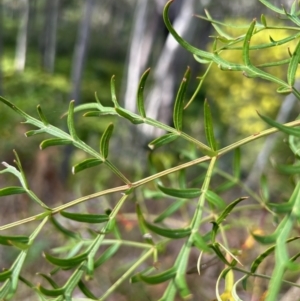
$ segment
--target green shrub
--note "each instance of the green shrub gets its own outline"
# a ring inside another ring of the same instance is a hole
[[[0,272],[0,300],[6,300],[15,297],[19,281],[34,290],[40,300],[104,300],[117,291],[122,283],[130,281],[133,288],[136,284],[155,285],[167,282],[159,300],[174,300],[176,296],[186,300],[197,294],[196,288],[190,289],[188,274],[204,269],[208,264],[201,261],[202,255],[213,254],[223,266],[220,275],[213,280],[217,300],[241,300],[241,296],[261,285],[252,278],[269,280],[267,288],[262,285],[260,295],[263,300],[274,301],[288,286],[298,286],[291,272],[299,271],[300,267],[296,261],[300,253],[293,247],[299,238],[297,234],[297,223],[300,217],[300,192],[298,150],[300,131],[295,127],[300,125],[300,119],[282,125],[266,116],[259,115],[264,122],[272,127],[221,148],[215,138],[212,113],[208,101],[204,101],[204,116],[205,142],[198,140],[183,131],[183,114],[185,106],[185,93],[191,75],[188,67],[177,93],[173,113],[174,128],[147,117],[144,107],[143,91],[150,70],[145,72],[141,78],[137,94],[138,115],[121,107],[116,98],[114,76],[111,81],[112,107],[103,106],[99,100],[74,107],[74,101],[70,103],[67,118],[68,133],[50,124],[40,106],[36,107],[40,119],[32,117],[1,96],[0,101],[25,119],[25,123],[37,128],[26,132],[27,137],[42,133],[53,136],[41,142],[40,149],[60,145],[71,145],[85,153],[87,157],[73,166],[73,175],[95,166],[101,168],[104,164],[118,179],[123,184],[81,197],[52,208],[43,202],[31,189],[18,156],[15,151],[15,167],[5,162],[1,174],[10,173],[20,181],[19,186],[8,186],[0,189],[0,196],[27,194],[40,213],[1,226],[0,244],[7,250],[13,250],[7,254],[7,261],[13,261]],[[279,93],[292,93],[300,100],[300,93],[294,86],[300,55],[298,1],[294,2],[289,12],[282,8],[278,8],[264,0],[260,0],[270,9],[292,21],[296,26],[268,26],[265,16],[261,16],[261,24],[254,19],[250,25],[242,28],[245,33],[236,37],[230,36],[221,29],[225,24],[212,20],[208,13],[207,18],[213,25],[217,32],[212,52],[200,50],[190,45],[177,34],[168,19],[168,11],[172,1],[168,2],[164,11],[165,24],[175,39],[201,63],[208,64],[208,70],[200,81],[200,86],[207,75],[212,64],[216,64],[221,70],[242,73],[248,78],[262,79],[277,85]],[[133,182],[110,161],[109,143],[115,126],[110,122],[101,136],[98,151],[80,139],[75,128],[74,113],[86,110],[85,117],[102,117],[106,115],[115,115],[136,124],[144,123],[164,130],[166,134],[150,142],[149,146],[153,151],[149,157],[149,175]],[[257,193],[244,185],[241,175],[241,147],[254,141],[279,131],[286,133],[293,157],[292,164],[274,166],[278,171],[290,178],[293,189],[287,198],[288,188],[276,197],[280,202],[274,203],[271,196],[275,188],[269,185],[265,175],[259,180],[261,192]],[[290,56],[274,62],[267,59],[256,67],[250,58],[251,53],[285,44],[293,40],[299,40],[294,49],[290,49]],[[45,259],[53,268],[48,275],[37,268],[38,276],[44,283],[35,285],[29,275],[23,275],[23,268],[26,258],[32,262],[38,253],[43,249]],[[174,142],[178,139],[185,139],[187,148],[178,150],[183,162],[177,161],[177,157],[168,158],[169,162],[159,162],[159,156],[155,156],[155,149]],[[291,34],[279,40],[259,44],[251,43],[256,35],[267,30],[289,30]],[[55,244],[64,244],[49,251],[49,246],[36,240],[47,224],[52,224],[56,232],[47,232]],[[233,151],[233,166],[231,174],[217,166],[220,157]],[[264,70],[266,66],[275,67],[287,64],[286,80]],[[245,239],[237,244],[243,252],[236,250],[231,236],[243,232]],[[130,199],[135,201],[135,215],[123,211],[124,206]],[[93,199],[98,199],[93,208],[93,213],[83,212],[82,204],[89,203]],[[232,197],[233,193],[229,193],[235,187],[241,187],[247,196]],[[124,248],[129,248],[131,262],[123,262],[122,253]],[[271,259],[273,267],[259,271],[264,263]],[[131,300],[146,299],[146,296],[130,295]],[[75,298],[78,288],[87,298]],[[225,290],[220,293],[219,286],[224,278]],[[191,254],[199,254],[199,260],[194,263]],[[62,285],[56,279],[56,275],[64,275],[59,281],[66,280]],[[234,113],[229,111],[230,117],[234,123],[236,117]],[[251,219],[256,228],[248,229]],[[132,229],[136,226],[132,236],[126,229]],[[169,250],[174,247],[179,248],[177,253]],[[246,259],[251,257],[250,250],[254,255],[250,262]],[[110,285],[107,278],[115,278]],[[241,275],[239,279],[235,281],[235,275]],[[226,48],[226,57],[221,55]],[[104,267],[111,262],[110,269]],[[237,51],[240,56],[235,62]],[[259,213],[260,219],[253,219]],[[250,236],[245,235],[250,229]]]

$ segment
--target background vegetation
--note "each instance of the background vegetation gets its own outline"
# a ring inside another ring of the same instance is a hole
[[[205,134],[212,150],[221,149],[249,135],[263,136],[268,125],[257,115],[256,110],[281,122],[297,118],[298,105],[293,98],[277,93],[278,84],[244,77],[238,72],[223,72],[214,64],[206,75],[207,64],[200,64],[169,35],[162,21],[163,2],[157,1],[103,1],[2,1],[1,5],[1,94],[17,107],[42,120],[42,125],[48,122],[80,138],[76,149],[69,146],[38,149],[41,141],[50,137],[44,133],[27,139],[22,133],[32,130],[16,113],[3,106],[1,110],[0,147],[1,159],[9,164],[18,159],[11,149],[16,149],[23,167],[16,165],[26,176],[28,188],[23,174],[12,172],[35,196],[23,194],[24,190],[15,190],[19,180],[6,173],[0,179],[1,187],[13,187],[11,191],[2,190],[1,207],[1,266],[6,269],[12,266],[19,254],[27,254],[16,294],[7,292],[7,274],[0,274],[4,283],[1,298],[20,300],[39,298],[46,301],[46,294],[59,299],[100,296],[109,300],[157,299],[166,300],[191,298],[204,300],[238,298],[226,294],[235,288],[232,270],[226,269],[237,254],[243,266],[232,264],[236,269],[235,280],[246,273],[254,262],[259,267],[258,277],[250,280],[246,291],[239,284],[237,292],[242,300],[259,300],[267,290],[269,282],[265,279],[273,273],[273,240],[269,239],[270,249],[265,247],[259,235],[268,233],[285,226],[282,212],[288,216],[293,207],[277,208],[274,204],[289,200],[294,205],[297,177],[290,178],[274,169],[274,161],[286,174],[298,173],[279,164],[294,163],[298,140],[292,136],[284,144],[281,139],[254,142],[230,154],[225,151],[215,165],[188,163],[192,160],[200,160],[203,153],[215,158],[201,143]],[[253,18],[266,11],[260,3],[239,2],[229,8],[213,1],[205,3],[209,13],[203,11],[203,3],[174,1],[168,15],[179,34],[198,47],[211,50],[215,40],[226,49],[219,50],[222,58],[243,65],[242,43],[235,45],[234,40],[245,35]],[[291,70],[289,52],[293,58],[298,41],[297,30],[276,17],[280,14],[286,17],[285,12],[281,8],[269,13],[264,30],[254,35],[251,44],[259,45],[281,40],[296,33],[296,37],[283,45],[250,52],[251,63],[256,66],[269,62],[287,60],[286,64],[277,64],[275,69],[262,65],[261,69],[285,81]],[[148,66],[152,68],[144,91],[147,116],[157,119],[155,132],[141,125],[131,126],[127,119],[137,118],[120,111],[96,118],[82,118],[77,114],[73,115],[71,99],[75,99],[75,113],[81,109],[102,110],[95,103],[95,91],[103,106],[118,107],[142,115],[141,101],[136,105],[136,91],[142,74]],[[86,274],[79,290],[70,281],[72,275],[80,275],[83,261],[65,263],[62,258],[72,258],[97,243],[97,239],[104,244],[94,252],[97,257],[94,275]],[[100,151],[96,158],[105,161],[109,141],[109,160],[118,166],[117,170],[109,164],[71,175],[72,166],[90,158],[91,152],[80,140],[98,150],[101,135]],[[87,218],[90,224],[74,222],[74,216],[56,215],[45,227],[37,228],[40,222],[12,224],[30,216],[41,215],[41,208],[32,199],[55,214],[69,207],[77,219]],[[200,196],[199,203],[188,199],[199,196],[201,188],[211,191],[205,194],[207,204],[198,223],[205,243],[199,237],[191,242],[196,245],[180,257],[191,227],[197,229],[196,216],[204,197]],[[200,141],[179,139],[150,152],[147,144],[170,129],[168,124]],[[208,233],[219,259],[211,252],[204,253],[201,276],[196,274],[200,250],[207,251]],[[298,228],[294,225],[293,236],[280,238],[279,244],[290,238],[292,261],[298,258],[296,249]],[[206,76],[200,91],[183,115],[182,104],[192,99],[202,74]],[[174,267],[180,270],[176,285],[180,284],[176,297],[172,285],[164,282],[175,275]],[[297,287],[297,267],[293,266],[284,276]],[[281,299],[291,295],[290,282],[282,284]],[[92,213],[97,213],[98,222],[107,222],[107,215],[112,219],[104,227],[91,223]],[[166,169],[169,175],[158,182],[143,180],[152,175],[157,180]],[[99,191],[96,198],[83,203],[79,198]],[[210,14],[219,21],[243,27],[226,27],[211,20]],[[191,78],[187,87],[180,82],[188,64],[185,79]],[[242,14],[246,7],[248,12],[243,20],[229,17]],[[101,192],[114,187],[122,187],[109,194]],[[291,8],[291,15],[297,17],[296,3]],[[163,283],[150,288],[144,282]],[[226,279],[224,294],[222,288],[221,274]],[[212,128],[210,112],[213,116],[213,130],[215,138],[211,138]],[[33,277],[38,263],[41,274]],[[203,18],[191,18],[191,13],[200,14]],[[115,88],[110,82],[111,75],[115,75]],[[228,223],[220,224],[230,212]],[[220,281],[220,295],[214,291]],[[190,164],[191,168],[183,169],[180,164]],[[116,128],[111,138],[112,121]],[[35,109],[40,103],[44,113]],[[69,117],[59,118],[68,110]],[[64,284],[68,291],[58,291]],[[209,221],[215,221],[213,232]],[[182,239],[174,239],[174,235],[182,235]],[[121,199],[118,191],[126,192]],[[46,252],[46,260],[41,257],[42,252]],[[75,273],[70,268],[78,264]],[[263,26],[264,18],[256,24]],[[296,68],[292,78],[297,79]],[[134,192],[127,190],[133,184]],[[51,264],[61,267],[53,270]],[[133,284],[128,286],[129,275]],[[235,207],[240,201],[245,205]],[[297,97],[297,81],[294,88]],[[245,203],[243,196],[250,197]],[[210,106],[203,100],[207,97]],[[119,100],[113,104],[114,96]],[[253,235],[260,243],[254,242]],[[207,179],[213,175],[211,183]]]

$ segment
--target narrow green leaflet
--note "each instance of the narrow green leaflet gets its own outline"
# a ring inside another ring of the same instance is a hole
[[[2,272],[0,272],[0,282],[3,282],[9,278],[10,278],[10,277],[12,273],[12,271],[10,270],[6,270]]]
[[[258,114],[262,120],[263,120],[267,123],[272,126],[289,135],[293,135],[299,137],[300,135],[300,129],[298,129],[286,126],[277,122],[266,116],[262,115],[259,112]]]
[[[229,204],[223,211],[219,216],[218,219],[214,222],[217,224],[219,224],[226,219],[226,218],[234,208],[234,207],[242,201],[248,198],[246,197],[241,197],[237,199]]]
[[[65,292],[65,288],[59,288],[50,290],[43,287],[44,286],[39,285],[38,288],[41,293],[47,296],[54,297],[60,296],[64,294]]]
[[[211,111],[208,103],[206,99],[204,102],[204,123],[206,139],[208,143],[208,144],[215,152],[217,149],[217,145],[214,134],[213,128],[213,124],[211,112]]]
[[[80,235],[79,234],[74,232],[67,229],[58,222],[57,219],[52,216],[51,215],[50,220],[52,223],[56,228],[57,229],[66,236],[72,238],[76,239],[80,239]]]
[[[44,125],[47,126],[49,125],[49,123],[47,119],[42,110],[40,105],[37,106],[37,111],[40,118]]]
[[[218,209],[221,210],[225,208],[226,207],[226,203],[225,202],[219,195],[214,192],[210,190],[207,190],[205,194],[207,201]]]
[[[80,140],[79,139],[76,133],[74,121],[74,100],[72,100],[69,105],[68,115],[67,122],[68,127],[70,135],[74,141]]]
[[[109,220],[109,216],[107,215],[89,214],[76,213],[72,213],[64,211],[60,211],[60,214],[66,218],[77,221],[77,222],[96,223],[101,223],[106,222]]]
[[[143,117],[142,119],[139,115],[138,115],[131,112],[120,107],[116,107],[115,109],[118,114],[126,119],[127,119],[134,124],[140,124],[144,123]]]
[[[55,281],[49,276],[45,274],[41,273],[37,273],[37,275],[38,275],[45,279],[54,289],[58,289],[59,287]]]
[[[199,249],[203,251],[209,252],[210,250],[210,249],[206,242],[205,237],[203,237],[198,233],[196,233],[193,237],[193,242],[195,246]]]
[[[236,39],[236,38],[229,35],[222,30],[220,26],[217,25],[217,22],[214,22],[214,21],[209,13],[207,9],[204,10],[207,17],[207,19],[212,25],[217,32],[221,37],[226,39],[227,41],[231,41]],[[200,18],[202,18],[201,16]]]
[[[115,108],[120,108],[120,106],[117,101],[116,93],[115,84],[115,76],[113,75],[111,79],[110,85],[111,91],[111,95],[112,101],[114,104]]]
[[[276,90],[277,92],[277,93],[286,95],[292,93],[292,89],[291,87],[281,86]]]
[[[148,234],[145,230],[145,228],[161,236],[174,239],[178,239],[186,237],[190,235],[191,233],[191,229],[189,228],[173,229],[163,228],[147,222],[144,218],[139,205],[137,203],[136,209],[139,221],[140,227],[142,231],[143,234]],[[149,243],[152,243],[152,239],[150,239]]]
[[[179,189],[169,188],[163,186],[159,184],[157,186],[161,191],[167,195],[177,198],[181,198],[190,199],[198,197],[201,195],[201,190],[196,188]]]
[[[2,236],[1,234],[0,239],[0,244],[3,245],[12,245],[13,242],[21,243],[26,244],[30,243],[29,242],[29,237],[27,236]]]
[[[269,2],[270,1],[264,0],[258,0],[262,3],[267,7],[277,13],[284,15],[285,13],[283,9],[280,9],[278,8],[274,5]]]
[[[173,114],[173,120],[175,129],[180,132],[182,129],[183,118],[184,104],[184,98],[187,86],[189,81],[190,75],[190,68],[188,67],[185,73],[178,91],[177,94],[174,107]]]
[[[169,280],[175,276],[176,274],[176,270],[173,266],[172,268],[165,271],[159,274],[158,274],[151,276],[146,276],[142,274],[139,276],[142,281],[148,284],[152,285],[162,283]]]
[[[265,26],[263,27],[267,27],[267,23],[266,18],[264,14],[261,14],[261,23]]]
[[[266,257],[267,257],[273,253],[276,247],[276,245],[270,246],[267,250],[262,253],[255,259],[251,265],[250,269],[251,273],[255,273],[258,267]],[[286,243],[289,243],[296,240],[300,238],[298,235],[297,237],[293,237],[287,240]],[[243,281],[246,282],[247,278]]]
[[[14,186],[10,186],[12,187],[8,187],[0,189],[0,197],[10,195],[26,193],[28,191],[22,187]]]
[[[161,146],[169,143],[177,139],[177,138],[181,136],[175,133],[169,133],[157,138],[149,143],[148,145],[150,149],[155,149]]]
[[[297,71],[300,58],[300,40],[299,40],[295,50],[294,51],[288,67],[287,76],[288,83],[291,87],[294,86],[296,73]]]
[[[59,267],[66,268],[73,267],[77,266],[87,259],[88,253],[86,252],[83,253],[78,255],[71,258],[66,258],[66,259],[55,257],[49,254],[45,253],[44,254],[45,257],[47,261],[48,261],[52,264]]]
[[[49,138],[51,139],[47,139],[41,142],[39,148],[42,150],[48,147],[53,146],[64,145],[68,145],[72,144],[72,141],[68,139],[54,138]]]
[[[102,135],[100,141],[100,154],[104,157],[102,158],[106,159],[108,155],[109,145],[109,141],[113,132],[114,126],[112,123],[110,123],[103,134]]]
[[[291,175],[300,174],[300,165],[299,163],[294,165],[290,165],[280,164],[276,165],[276,169],[280,172],[287,175]]]
[[[146,118],[146,114],[144,106],[144,96],[143,96],[145,84],[147,79],[150,72],[150,68],[143,73],[143,74],[140,80],[138,87],[137,96],[137,100],[138,110],[140,114],[143,118]]]
[[[100,165],[103,161],[99,159],[91,158],[89,158],[77,164],[72,167],[72,173],[75,174],[88,168],[89,168]]]
[[[254,29],[255,29],[256,22],[257,21],[253,20],[246,34],[243,45],[243,60],[245,65],[248,66],[252,66],[252,64],[250,60],[249,51],[250,45],[250,41],[252,37]]]
[[[93,300],[98,300],[98,299],[87,287],[81,280],[78,282],[78,286],[82,293],[87,297]]]
[[[267,177],[263,174],[260,179],[260,183],[261,191],[262,196],[266,202],[269,201],[270,196],[269,187],[267,179]]]

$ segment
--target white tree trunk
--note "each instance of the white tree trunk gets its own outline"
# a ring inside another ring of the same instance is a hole
[[[174,72],[172,72],[172,65],[175,64],[177,50],[181,47],[170,33],[166,40],[166,41],[154,71],[154,80],[155,82],[147,99],[147,105],[146,107],[148,116],[156,120],[160,114],[160,121],[166,123],[170,120],[170,108],[174,99],[174,80],[175,82]],[[194,11],[195,0],[183,1],[183,3],[180,12],[173,23],[174,28],[178,32],[180,36],[184,37],[190,29],[191,22]],[[143,125],[142,130],[143,134],[151,137],[163,134],[163,131],[147,125]]]
[[[129,53],[129,60],[126,81],[126,88],[124,102],[124,107],[130,111],[135,112],[136,104],[135,97],[138,85],[138,82],[143,69],[147,61],[148,55],[143,52],[143,44],[146,42],[144,37],[146,26],[146,21],[148,0],[138,0],[135,12],[133,29]]]
[[[57,22],[58,14],[59,0],[47,0],[46,9],[45,28],[44,34],[45,34],[44,38],[44,42],[43,65],[46,71],[50,73],[54,72],[55,61],[56,49],[56,42]]]
[[[84,7],[81,22],[79,26],[77,40],[75,46],[73,57],[71,76],[71,85],[72,83],[71,92],[71,99],[79,102],[80,94],[81,81],[84,64],[87,48],[90,30],[90,22],[93,12],[94,0],[85,0],[84,3]]]
[[[26,59],[27,41],[27,33],[29,14],[29,1],[27,0],[19,0],[20,2],[21,10],[20,23],[17,38],[16,48],[15,59],[15,71],[19,72],[23,72],[25,68]]]

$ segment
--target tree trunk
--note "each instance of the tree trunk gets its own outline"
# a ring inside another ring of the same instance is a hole
[[[154,85],[149,96],[147,98],[147,113],[151,118],[156,119],[164,123],[169,123],[172,115],[171,107],[174,97],[175,73],[172,68],[176,63],[177,56],[176,55],[181,46],[176,41],[171,34],[168,34],[164,47],[161,53],[154,71]],[[183,3],[179,13],[173,23],[174,28],[178,32],[180,36],[185,37],[190,30],[191,21],[194,9],[195,0],[190,0]],[[163,134],[163,131],[147,125],[143,125],[142,130],[144,135],[151,137],[155,137]]]
[[[77,40],[75,46],[73,57],[71,76],[71,85],[72,85],[71,89],[70,98],[75,101],[79,102],[80,94],[81,81],[84,64],[89,36],[90,28],[90,22],[92,15],[94,3],[94,0],[86,0],[84,3],[83,15],[79,26]]]
[[[43,61],[42,63],[45,70],[50,73],[54,72],[55,61],[56,47],[56,41],[57,23],[59,4],[59,0],[47,0],[45,7],[45,23],[43,35]]]
[[[144,36],[145,32],[148,0],[138,0],[135,12],[134,18],[134,22],[131,41],[130,45],[128,67],[126,81],[126,88],[124,102],[124,107],[130,111],[135,112],[136,104],[135,97],[138,85],[139,80],[142,70],[143,70],[148,59],[149,53],[145,53],[143,50],[146,43],[149,45],[149,49],[151,48],[152,42],[151,36],[148,36],[147,42]]]
[[[29,16],[29,1],[27,0],[20,0],[20,23],[17,38],[16,48],[15,59],[15,71],[19,72],[23,72],[25,68],[26,59],[27,41],[27,32]]]

